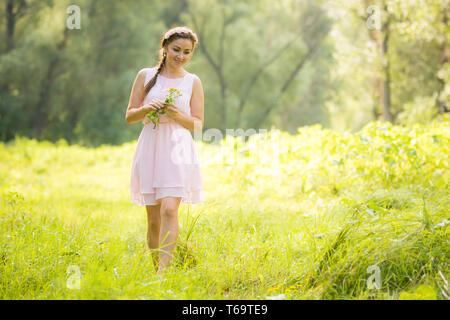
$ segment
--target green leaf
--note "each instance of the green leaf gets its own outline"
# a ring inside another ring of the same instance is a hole
[[[413,293],[403,292],[400,294],[399,299],[402,300],[436,300],[437,298],[437,294],[434,288],[430,286],[426,285],[420,285]]]

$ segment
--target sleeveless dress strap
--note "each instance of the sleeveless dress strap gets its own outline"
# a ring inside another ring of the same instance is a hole
[[[188,84],[187,87],[188,85],[187,91],[189,92],[189,96],[193,95],[192,94],[193,84],[195,80],[195,75],[191,73],[189,73],[188,78],[189,82],[188,80]]]

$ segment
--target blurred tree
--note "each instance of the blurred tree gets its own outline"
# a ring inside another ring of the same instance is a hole
[[[254,123],[254,127],[259,127],[269,114],[273,110],[277,107],[277,102],[281,102],[282,97],[290,86],[294,83],[294,80],[307,63],[313,60],[313,56],[318,50],[323,41],[330,31],[331,25],[331,21],[325,14],[326,11],[320,7],[314,2],[308,2],[308,3],[305,9],[301,11],[299,19],[299,25],[300,35],[305,45],[305,51],[294,64],[294,67],[285,79],[282,80],[282,85],[280,89],[276,91],[275,98],[273,99],[274,103],[266,108],[258,119]],[[325,90],[324,86],[320,89]],[[306,97],[302,97],[303,100]]]
[[[187,1],[189,13],[185,18],[199,34],[199,48],[206,63],[216,77],[218,87],[208,95],[219,102],[218,114],[207,118],[206,123],[213,123],[224,130],[233,123],[235,127],[246,126],[257,128],[266,121],[271,112],[277,110],[281,114],[287,109],[286,102],[291,103],[299,97],[296,88],[299,73],[313,58],[330,29],[330,22],[324,14],[324,10],[312,1],[286,1],[282,3],[275,3],[268,1],[218,1],[213,10],[210,9],[211,0]],[[216,105],[213,101],[207,105]],[[279,119],[284,116],[276,115]],[[244,113],[247,106],[248,112]]]
[[[8,141],[19,135],[55,141],[63,137],[70,142],[93,146],[105,143],[119,143],[136,138],[141,127],[128,125],[123,119],[134,78],[139,70],[156,65],[161,37],[168,28],[178,25],[187,25],[199,34],[199,46],[187,69],[201,77],[205,93],[205,128],[277,126],[295,133],[298,126],[317,123],[327,126],[356,129],[383,113],[383,118],[404,123],[433,119],[449,110],[450,84],[448,15],[450,0],[305,0],[286,0],[274,2],[267,0],[183,0],[127,1],[85,0],[68,1],[2,0],[0,4],[0,139]],[[74,3],[81,9],[81,30],[66,28],[67,8]],[[379,29],[369,30],[367,22],[370,16],[366,9],[372,4],[380,9],[381,24]]]
[[[342,9],[345,19],[337,19],[334,25],[333,33],[336,38],[336,51],[340,54],[333,72],[339,72],[336,81],[341,83],[340,88],[328,105],[335,120],[347,117],[345,127],[359,128],[370,119],[360,113],[367,113],[367,105],[371,106],[373,116],[376,120],[381,114],[383,120],[396,121],[403,112],[411,113],[411,108],[417,109],[414,114],[419,115],[422,109],[427,119],[435,117],[424,108],[424,100],[428,106],[430,97],[436,100],[436,105],[448,105],[447,84],[448,63],[446,63],[445,52],[450,34],[447,22],[449,1],[429,0],[418,1],[408,0],[334,0],[328,2],[333,8]],[[445,107],[437,107],[441,112],[445,112]],[[412,119],[403,115],[402,119]],[[416,120],[421,121],[420,116]]]
[[[19,20],[24,19],[30,18],[31,13],[32,14],[41,8],[49,5],[50,1],[48,0],[43,1],[21,0],[5,0],[5,6],[3,16],[4,14],[6,22],[5,35],[6,42],[5,40],[6,47],[1,50],[2,54],[6,53],[13,49],[15,44],[15,36],[16,26]]]
[[[2,51],[0,66],[1,73],[9,75],[0,80],[1,95],[0,110],[0,133],[3,140],[10,140],[16,133],[43,139],[56,140],[62,137],[72,142],[95,145],[106,142],[115,143],[126,141],[135,136],[138,129],[129,127],[123,119],[126,108],[123,101],[127,101],[135,75],[142,68],[156,61],[157,48],[161,35],[166,28],[159,18],[162,4],[148,2],[143,0],[122,2],[80,0],[75,2],[81,9],[81,30],[71,30],[66,27],[67,7],[74,3],[67,1],[48,1],[39,5],[31,1],[24,2],[20,12],[28,12],[19,15],[15,9],[16,24],[14,42],[16,46],[8,52]]]
[[[376,90],[374,94],[380,98],[381,114],[384,121],[393,122],[393,116],[391,110],[391,84],[389,46],[389,42],[393,17],[390,10],[388,8],[388,0],[362,0],[362,8],[358,7],[359,10],[354,10],[364,22],[366,24],[370,40],[376,45],[379,53],[381,65],[380,66],[381,73],[375,76],[376,78],[374,82]],[[375,109],[373,114],[377,117],[378,113]]]

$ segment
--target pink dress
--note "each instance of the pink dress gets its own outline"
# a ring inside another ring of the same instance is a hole
[[[138,139],[136,148],[132,163],[130,184],[131,202],[141,206],[160,204],[161,199],[165,197],[181,197],[181,203],[199,203],[205,201],[203,187],[202,175],[193,138],[189,130],[163,114],[160,117],[159,128],[145,118],[141,121],[144,125]],[[175,88],[181,91],[182,95],[175,100],[173,104],[182,112],[190,116],[190,101],[195,74],[188,73],[182,78],[172,79],[159,75],[155,84],[144,99],[143,105],[155,98],[164,101],[169,88]],[[156,67],[143,69],[146,73],[145,86],[156,72]]]

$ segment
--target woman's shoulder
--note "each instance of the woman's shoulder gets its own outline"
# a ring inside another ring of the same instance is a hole
[[[154,75],[156,67],[146,67],[144,68],[140,69],[138,73],[141,77],[143,77],[144,81],[144,85],[145,87],[150,80],[153,75]]]
[[[141,69],[140,69],[139,73],[146,74],[146,75],[150,73],[155,72],[156,67],[145,67]]]
[[[191,73],[192,82],[192,86],[195,87],[201,86],[202,85],[201,82],[200,78],[197,75],[193,73]]]
[[[190,76],[192,78],[193,82],[200,81],[200,79],[195,73],[187,72]]]

